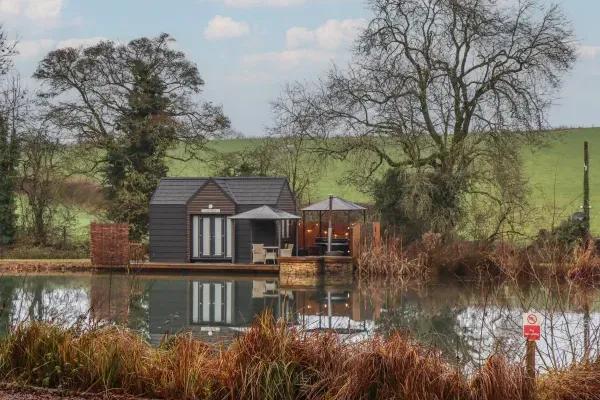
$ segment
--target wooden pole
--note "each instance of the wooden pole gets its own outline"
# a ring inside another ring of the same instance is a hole
[[[590,198],[589,175],[589,156],[588,143],[587,140],[584,144],[584,198],[583,200],[584,224],[586,230],[586,234],[589,234],[590,222]]]
[[[329,204],[328,233],[328,247],[327,245],[328,250],[326,251],[330,252],[332,251],[331,247],[332,241],[332,211],[333,206],[332,205],[333,199],[333,195],[329,194]]]
[[[535,384],[536,373],[535,366],[536,341],[532,340],[527,340],[526,345],[526,374],[529,382],[533,387]]]
[[[305,252],[304,255],[307,256],[308,254],[308,248],[306,242],[306,217],[305,219],[306,212],[304,211],[302,211],[302,216],[303,236],[303,248]]]

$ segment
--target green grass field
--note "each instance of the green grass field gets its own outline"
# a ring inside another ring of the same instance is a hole
[[[590,146],[590,168],[592,216],[592,228],[595,233],[600,233],[600,128],[589,128],[566,131],[557,134],[557,140],[547,147],[533,152],[529,149],[523,149],[523,158],[525,162],[525,175],[528,179],[532,191],[530,201],[540,218],[539,226],[531,226],[528,230],[535,232],[542,228],[548,228],[554,221],[557,223],[566,218],[574,212],[579,211],[582,204],[583,180],[583,143],[587,140]],[[334,162],[329,167],[325,175],[316,186],[313,195],[314,199],[321,199],[332,193],[352,201],[369,202],[369,198],[344,181],[345,173],[349,166],[346,162]],[[180,177],[209,176],[211,171],[210,165],[196,160],[188,162],[173,160],[170,164],[170,176]],[[236,139],[215,142],[210,145],[213,149],[221,152],[236,151],[259,144],[261,139]],[[81,224],[87,226],[92,216],[86,214],[81,217]],[[595,165],[598,165],[596,174]]]

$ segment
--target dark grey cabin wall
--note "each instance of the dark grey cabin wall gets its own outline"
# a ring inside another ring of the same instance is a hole
[[[252,221],[240,220],[235,222],[235,264],[248,264],[252,262],[251,243],[261,243],[267,246],[274,246],[278,245],[276,222],[272,221]],[[244,205],[238,207],[237,213],[239,214],[256,208],[256,205]]]
[[[149,226],[149,254],[151,262],[186,262],[186,205],[150,205],[149,216],[150,221]]]
[[[282,191],[279,197],[276,207],[277,209],[293,214],[297,214],[296,206],[293,195],[289,187],[289,184],[286,182],[283,186]]]

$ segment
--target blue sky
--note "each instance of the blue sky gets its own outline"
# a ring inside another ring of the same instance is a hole
[[[103,38],[125,42],[134,38],[168,32],[176,39],[178,48],[197,64],[206,83],[204,98],[223,104],[226,114],[231,118],[234,128],[248,136],[260,135],[271,121],[269,102],[277,96],[283,83],[292,80],[315,80],[334,60],[343,64],[348,57],[348,47],[360,26],[369,19],[369,12],[361,0],[170,0],[0,0],[0,20],[11,37],[19,37],[21,54],[15,62],[22,75],[30,76],[43,55],[56,47],[94,43]],[[580,63],[568,78],[558,105],[552,110],[551,123],[555,125],[600,126],[600,25],[596,22],[600,11],[600,0],[562,0],[563,7],[573,22],[582,46]]]

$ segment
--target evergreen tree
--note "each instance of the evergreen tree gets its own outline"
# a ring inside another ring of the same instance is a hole
[[[14,192],[15,176],[18,149],[15,130],[10,130],[7,121],[4,117],[0,116],[0,245],[12,244],[15,238],[17,223],[17,217],[15,211],[15,196]]]

